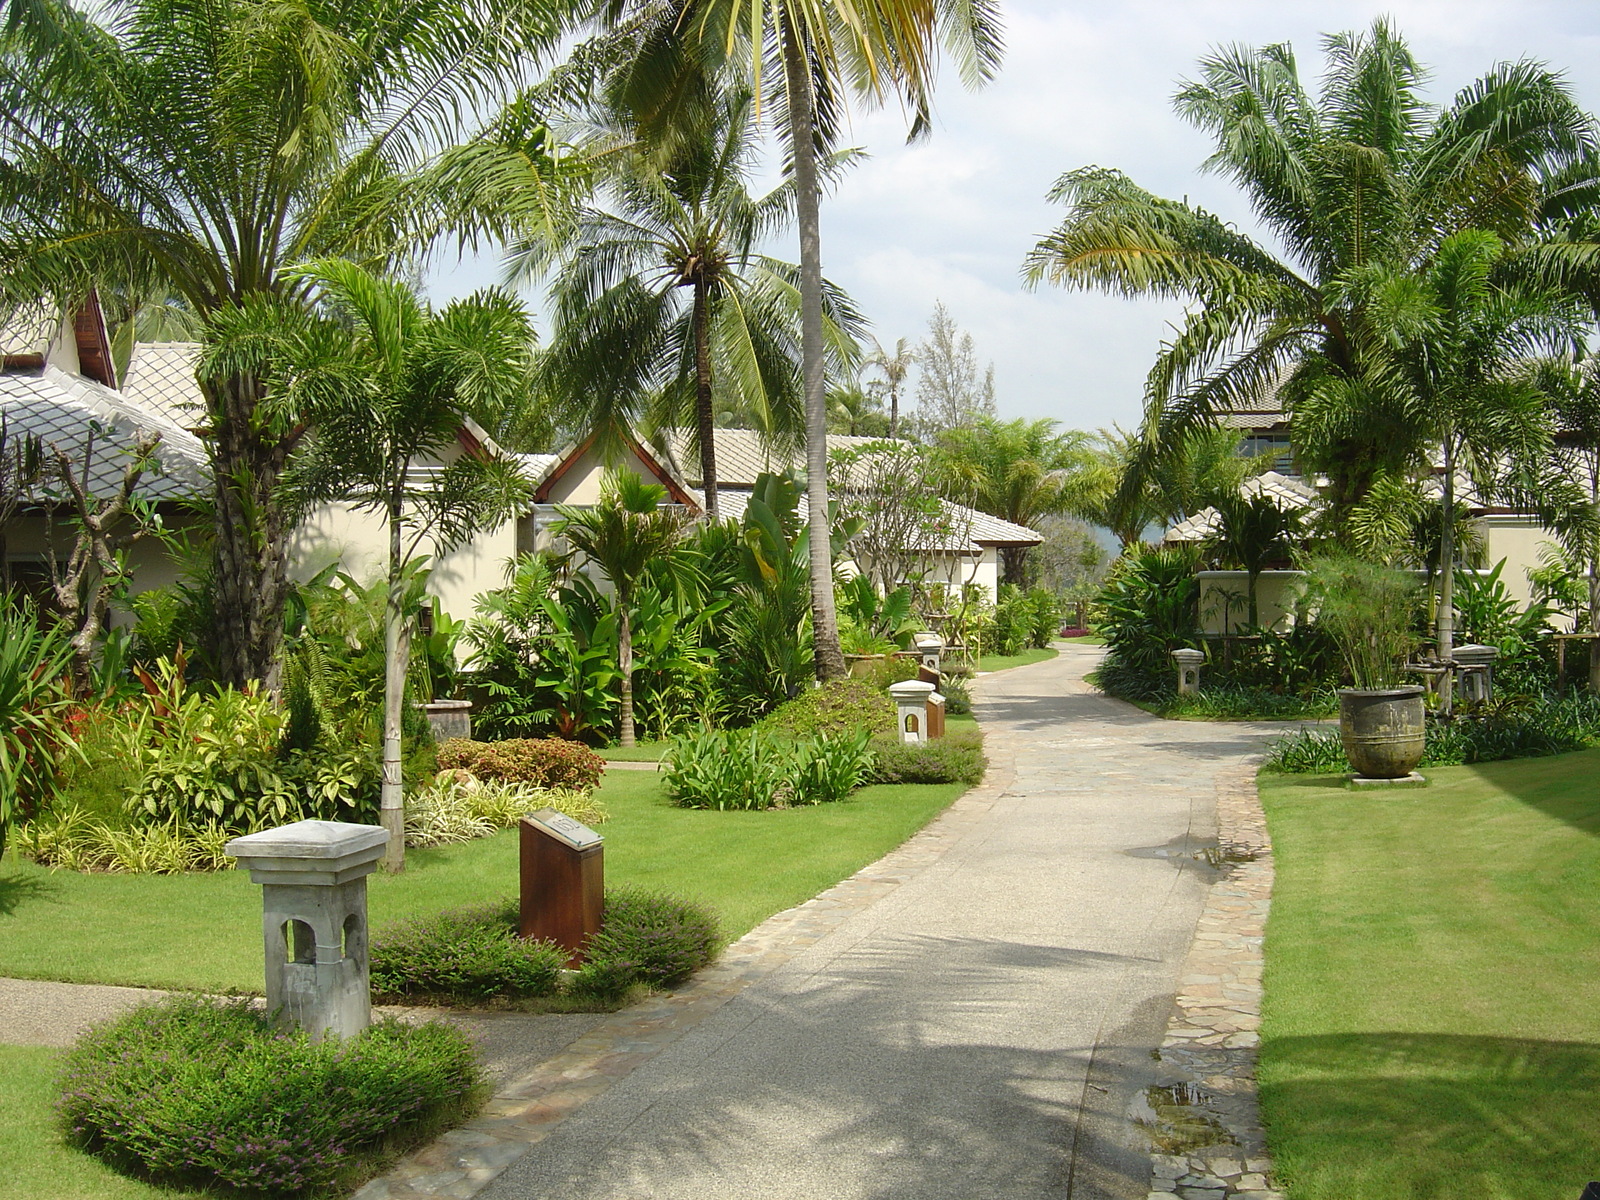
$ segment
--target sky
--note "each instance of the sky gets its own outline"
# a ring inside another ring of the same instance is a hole
[[[932,137],[907,147],[904,115],[897,107],[854,115],[847,141],[870,154],[825,200],[822,215],[824,273],[851,293],[885,346],[921,339],[936,300],[973,336],[980,359],[995,365],[997,406],[1002,417],[1051,418],[1070,428],[1132,427],[1139,422],[1144,375],[1180,310],[1176,305],[1021,285],[1020,266],[1027,251],[1059,221],[1060,211],[1044,198],[1063,172],[1089,164],[1120,168],[1152,193],[1195,202],[1250,232],[1256,229],[1240,192],[1199,168],[1211,149],[1206,138],[1172,113],[1171,95],[1210,49],[1229,43],[1294,45],[1303,79],[1312,84],[1322,74],[1321,34],[1365,27],[1379,15],[1388,15],[1432,74],[1428,98],[1443,103],[1498,61],[1529,57],[1564,72],[1583,106],[1600,110],[1600,6],[1585,0],[1537,3],[1481,0],[1396,0],[1392,3],[1170,0],[1002,0],[1007,50],[1001,73],[986,89],[967,93],[950,70],[941,81]],[[492,262],[436,263],[429,288],[439,298],[466,292],[496,278]],[[772,250],[793,260],[798,248],[780,243]]]

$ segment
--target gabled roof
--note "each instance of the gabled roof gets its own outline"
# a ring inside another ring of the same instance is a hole
[[[195,376],[195,366],[202,348],[198,342],[140,342],[134,347],[121,389],[131,402],[183,428],[193,430],[204,425],[206,418],[205,400]]]
[[[88,491],[95,496],[107,496],[119,489],[128,456],[142,438],[159,433],[162,439],[155,453],[163,473],[145,475],[138,490],[152,499],[165,500],[192,495],[205,490],[208,461],[204,447],[193,434],[166,419],[129,403],[121,394],[88,379],[47,366],[37,373],[7,372],[0,375],[0,410],[11,438],[34,436],[72,457],[79,467],[90,432],[95,432]]]
[[[593,447],[598,435],[590,435],[554,455],[525,455],[519,456],[533,474],[535,503],[547,503],[554,484],[570,472]],[[674,503],[690,506],[698,512],[703,510],[703,498],[695,493],[684,479],[658,456],[636,439],[628,438],[625,445],[647,468],[656,481],[665,486]]]
[[[64,314],[58,301],[43,298],[11,313],[0,324],[0,371],[34,371],[71,360],[77,371],[92,380],[109,387],[115,387],[117,382],[108,333],[96,293],[92,289],[75,310]]]
[[[1246,497],[1266,495],[1285,511],[1301,511],[1312,507],[1318,500],[1317,491],[1299,479],[1270,470],[1244,481],[1239,492]],[[1218,510],[1214,507],[1207,507],[1171,527],[1164,536],[1164,542],[1198,542],[1207,540],[1217,533],[1219,522]]]

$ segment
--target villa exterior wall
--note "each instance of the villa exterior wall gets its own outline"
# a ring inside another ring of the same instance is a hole
[[[1539,553],[1543,544],[1555,541],[1554,535],[1529,517],[1517,515],[1486,515],[1477,519],[1486,541],[1485,566],[1491,568],[1504,558],[1506,564],[1500,579],[1519,604],[1525,606],[1533,600],[1533,589],[1526,572],[1540,565]]]
[[[1209,570],[1196,572],[1200,588],[1199,605],[1202,632],[1210,634],[1246,632],[1248,625],[1248,575],[1245,571]],[[1269,570],[1261,573],[1256,584],[1259,620],[1263,628],[1283,631],[1294,626],[1296,602],[1301,590],[1303,572],[1291,570]]]

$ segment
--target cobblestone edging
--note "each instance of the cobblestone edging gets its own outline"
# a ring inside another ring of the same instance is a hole
[[[1010,771],[992,766],[986,782],[964,796],[903,845],[812,899],[771,917],[729,947],[718,961],[677,991],[654,997],[616,1013],[534,1070],[504,1082],[478,1118],[446,1133],[355,1193],[352,1200],[416,1200],[423,1197],[471,1198],[521,1156],[549,1136],[566,1117],[655,1056],[737,995],[930,866],[1001,798]]]
[[[1212,886],[1181,974],[1180,989],[1160,1053],[1164,1086],[1152,1089],[1150,1131],[1159,1151],[1152,1155],[1152,1180],[1148,1200],[1284,1200],[1271,1186],[1271,1167],[1260,1122],[1255,1075],[1262,990],[1263,940],[1273,880],[1271,845],[1255,782],[1255,760],[1217,774],[1218,846],[1212,865],[1225,872]]]

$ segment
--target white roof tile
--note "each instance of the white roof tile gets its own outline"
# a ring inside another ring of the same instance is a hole
[[[189,342],[136,343],[120,390],[133,404],[161,416],[176,426],[190,430],[203,426],[206,419],[204,396],[195,378],[195,366],[201,350],[201,343]]]

